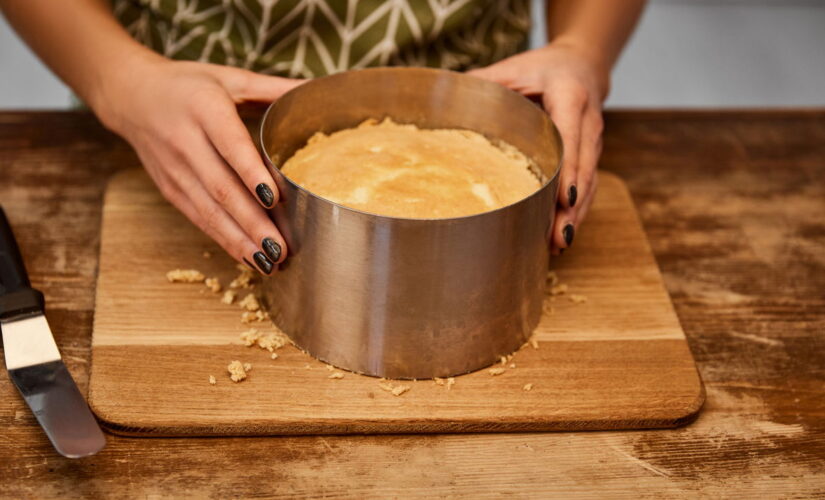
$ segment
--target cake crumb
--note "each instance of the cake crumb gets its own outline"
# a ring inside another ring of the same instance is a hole
[[[533,349],[538,349],[539,347],[538,341],[535,335],[534,335],[530,338],[529,342]]]
[[[509,368],[514,369],[516,368],[516,364],[515,363],[511,363],[509,366]]]
[[[172,283],[191,283],[202,282],[205,280],[205,276],[199,271],[192,269],[175,269],[166,273],[167,280]]]
[[[272,354],[271,352],[271,359],[275,360],[276,359],[278,358],[278,354],[273,352]]]
[[[248,372],[251,371],[252,367],[252,364],[250,363],[243,363],[243,365],[244,371]]]
[[[216,385],[217,381],[214,375],[209,375],[209,383],[212,385]]]
[[[244,265],[240,264],[236,266],[240,273],[229,285],[231,289],[250,288],[255,275],[253,270]]]
[[[434,377],[433,380],[435,384],[440,386],[444,386],[446,382],[445,379],[436,377]]]
[[[451,390],[451,388],[454,384],[455,386],[455,378],[453,377],[449,377],[446,382],[447,390]]]
[[[210,259],[212,255],[209,251],[204,251],[202,255],[204,259]]]
[[[253,312],[260,310],[260,305],[258,301],[256,296],[252,293],[250,293],[240,301],[237,303],[240,307],[248,311]]]
[[[547,283],[550,287],[554,287],[555,286],[559,283],[559,279],[555,271],[549,271],[547,277]]]
[[[586,303],[587,301],[587,297],[583,295],[575,294],[571,294],[569,297],[571,302],[573,302],[579,304]]]
[[[506,368],[500,367],[495,367],[488,370],[488,371],[491,376],[497,376],[504,373],[506,370]]]
[[[217,277],[205,278],[205,283],[206,287],[210,289],[214,293],[218,293],[223,289]]]
[[[543,305],[543,311],[545,315],[553,315],[555,311],[553,306],[549,302],[545,302]],[[550,298],[553,299],[553,297]]]
[[[286,345],[289,341],[288,337],[279,330],[272,332],[263,333],[255,328],[250,328],[250,329],[240,334],[240,338],[244,343],[248,347],[255,345],[272,353],[274,350],[279,349]]]
[[[405,393],[409,391],[411,387],[407,385],[399,385],[394,387],[391,391],[391,393],[395,396],[400,396]]]
[[[523,391],[528,392],[532,390],[533,386],[533,384],[531,383],[526,383],[522,388]]]
[[[412,386],[404,385],[395,385],[385,379],[380,379],[378,386],[383,390],[391,393],[395,396],[400,396],[410,390]]]
[[[328,365],[325,365],[327,370],[330,371],[334,371],[335,369],[335,367],[331,365],[327,364]]]
[[[311,369],[311,366],[309,364],[305,364],[304,367],[304,369],[308,369],[307,370]]]
[[[223,295],[221,299],[221,302],[225,304],[230,305],[234,302],[237,295],[237,294],[238,293],[233,290],[227,290]]]
[[[264,320],[268,316],[264,312],[259,309],[259,310],[253,312],[251,311],[244,311],[241,316],[241,323],[248,324],[255,322],[260,322]]]
[[[332,373],[327,377],[330,379],[342,379],[344,376],[345,375],[341,372],[337,371]]]
[[[247,375],[244,364],[237,360],[233,360],[227,367],[227,369],[230,375],[230,378],[233,382],[238,383],[245,379],[246,379]]]
[[[566,284],[559,284],[550,288],[550,293],[552,296],[561,295],[565,294],[568,290],[568,285]]]

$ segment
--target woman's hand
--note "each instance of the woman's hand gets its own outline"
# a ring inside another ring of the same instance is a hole
[[[273,101],[302,81],[266,76],[234,68],[194,62],[174,62],[151,54],[128,61],[101,83],[90,104],[106,126],[126,139],[134,148],[147,171],[167,199],[238,261],[254,262],[261,272],[268,274],[286,257],[286,246],[280,233],[265,211],[279,200],[277,189],[236,109],[236,104],[246,101]]]
[[[540,96],[544,107],[559,130],[564,148],[564,155],[560,181],[560,195],[550,240],[552,253],[556,255],[572,244],[576,229],[585,216],[593,199],[597,184],[597,163],[601,152],[603,123],[601,105],[607,93],[609,73],[598,61],[584,50],[569,42],[557,41],[545,47],[519,54],[487,67],[470,71],[472,75],[499,83],[528,96]]]

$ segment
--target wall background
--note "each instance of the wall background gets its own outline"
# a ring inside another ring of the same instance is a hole
[[[607,107],[772,107],[825,106],[825,0],[651,0],[639,27],[614,72],[612,92],[607,102]],[[0,109],[64,108],[70,106],[70,91],[39,62],[0,16]],[[543,0],[532,0],[536,21],[533,32],[533,44],[544,40]]]

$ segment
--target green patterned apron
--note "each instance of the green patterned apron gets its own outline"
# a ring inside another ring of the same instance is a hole
[[[525,49],[530,25],[529,0],[140,0],[113,0],[114,15],[138,42],[172,59],[210,62],[249,69],[260,73],[292,77],[311,78],[356,68],[391,65],[436,67],[459,70],[487,65]]]

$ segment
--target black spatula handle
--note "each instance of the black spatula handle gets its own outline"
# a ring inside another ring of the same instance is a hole
[[[29,279],[18,247],[7,218],[1,206],[0,208],[0,321],[7,321],[42,312],[44,304],[43,296],[40,292],[31,288]]]

